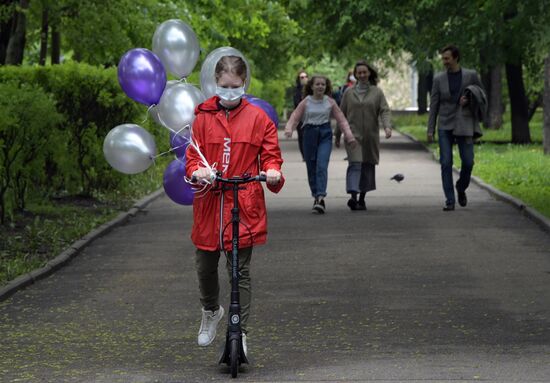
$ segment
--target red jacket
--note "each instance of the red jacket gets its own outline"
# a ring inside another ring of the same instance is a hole
[[[277,129],[266,113],[258,107],[243,99],[238,107],[229,111],[227,117],[225,109],[220,108],[218,102],[219,98],[215,96],[197,106],[192,131],[194,140],[211,166],[215,164],[218,171],[222,171],[222,177],[242,176],[245,172],[253,176],[269,169],[280,170],[283,162],[278,142]],[[245,189],[239,191],[239,203],[241,224],[239,228],[239,247],[243,248],[265,243],[267,235],[267,220],[263,186],[258,182],[252,182],[244,185]],[[210,190],[196,195],[193,204],[193,212],[194,220],[191,238],[196,247],[203,250],[220,250],[220,218],[221,190]],[[224,191],[223,212],[224,250],[231,250],[232,228],[230,223],[233,204],[232,190]],[[190,146],[187,151],[186,173],[189,178],[200,166],[200,158],[195,149]],[[283,186],[285,180],[281,177],[281,182],[276,185],[266,185],[272,192],[277,193]]]

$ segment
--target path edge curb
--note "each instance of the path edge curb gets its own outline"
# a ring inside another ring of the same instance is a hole
[[[128,211],[120,213],[117,217],[93,229],[81,238],[72,243],[71,245],[54,258],[49,261],[42,267],[21,275],[10,281],[4,286],[0,288],[0,302],[5,300],[21,289],[25,288],[39,280],[44,279],[67,264],[74,258],[79,255],[82,250],[92,242],[98,238],[106,234],[114,228],[125,223],[148,205],[165,193],[163,188],[160,188],[155,191],[136,201]]]
[[[475,176],[471,176],[471,180],[479,187],[489,192],[492,196],[513,206],[530,219],[541,227],[545,232],[550,233],[550,219],[547,218],[542,214],[519,199],[492,186]],[[427,152],[431,153],[434,160],[439,161],[434,151],[433,151],[423,143],[418,140],[410,134],[402,132],[397,129],[399,133],[406,137],[410,140],[422,146]],[[453,166],[453,169],[455,173],[459,174],[459,170]]]

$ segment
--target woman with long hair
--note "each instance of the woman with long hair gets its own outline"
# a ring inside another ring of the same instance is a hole
[[[350,196],[347,205],[352,210],[366,210],[365,193],[376,189],[375,176],[375,167],[379,162],[379,122],[381,122],[387,139],[391,137],[392,133],[390,118],[390,109],[381,89],[377,87],[377,71],[365,61],[358,61],[354,68],[354,75],[357,80],[355,85],[347,89],[342,98],[340,108],[348,121],[354,136],[360,144],[355,147],[346,145],[348,164],[346,179],[346,189]],[[335,133],[335,145],[339,147],[341,134],[339,125]]]

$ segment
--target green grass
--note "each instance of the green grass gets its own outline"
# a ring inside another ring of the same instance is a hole
[[[165,156],[158,160],[153,166],[144,173],[130,176],[129,186],[123,190],[116,190],[103,194],[97,194],[90,198],[84,198],[76,196],[68,196],[56,199],[43,199],[35,198],[30,200],[24,213],[17,213],[11,223],[5,226],[0,226],[0,286],[21,275],[43,266],[71,244],[95,228],[112,219],[122,212],[130,209],[135,201],[161,187],[164,170],[173,157]]]
[[[542,118],[541,113],[537,113],[530,124],[532,138],[536,143],[528,145],[515,145],[503,143],[510,141],[511,129],[509,122],[505,122],[503,129],[496,131],[484,129],[483,140],[475,146],[475,164],[473,174],[493,186],[521,200],[528,205],[550,218],[550,156],[545,156],[542,147]],[[425,144],[434,152],[438,152],[437,144],[427,144],[426,137],[426,128],[427,116],[413,116],[399,116],[394,118],[394,124],[399,131],[409,134]],[[460,159],[457,150],[454,150],[454,162],[456,167],[460,168]]]
[[[392,120],[395,126],[399,129],[402,127],[413,128],[415,132],[420,132],[422,136],[417,136],[417,138],[421,138],[425,141],[428,114],[423,115],[409,114],[411,115],[398,116],[394,116]],[[510,116],[505,114],[502,128],[497,130],[491,129],[483,129],[483,136],[479,142],[504,143],[509,143],[512,136],[511,129]],[[537,111],[533,117],[529,124],[532,143],[538,143],[542,144],[543,130],[543,116],[541,111]]]

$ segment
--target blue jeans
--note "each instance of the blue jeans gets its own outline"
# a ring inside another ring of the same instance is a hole
[[[471,137],[462,137],[454,136],[452,130],[444,130],[438,129],[440,156],[441,174],[444,193],[446,198],[446,204],[455,204],[455,198],[452,169],[453,167],[453,158],[452,147],[454,142],[457,143],[461,160],[461,165],[460,176],[456,184],[457,191],[464,192],[468,187],[470,182],[472,170],[474,165],[474,149],[473,142]]]
[[[303,128],[303,150],[306,163],[309,186],[313,197],[317,198],[326,196],[328,173],[328,167],[332,146],[332,130],[329,122],[321,125],[305,125]]]

